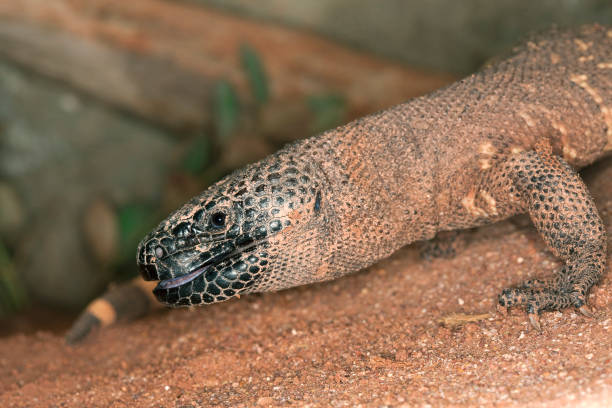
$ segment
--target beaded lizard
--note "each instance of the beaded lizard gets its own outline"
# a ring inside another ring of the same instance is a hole
[[[557,310],[573,306],[586,315],[592,315],[586,305],[586,294],[605,272],[606,234],[594,203],[576,170],[612,152],[612,29],[596,24],[565,31],[556,29],[525,42],[507,58],[445,88],[290,145],[263,160],[231,173],[172,214],[140,242],[136,259],[145,280],[160,281],[152,292],[160,302],[177,307],[220,302],[242,294],[276,290],[332,279],[366,267],[411,242],[433,238],[438,232],[469,228],[495,222],[520,213],[528,213],[547,247],[566,264],[550,278],[530,280],[501,292],[498,303],[503,307],[524,306],[533,326],[539,329],[538,314],[544,310]],[[92,303],[69,335],[74,341],[95,325],[113,320],[117,309],[129,310],[135,296],[125,292],[131,299],[118,300],[117,295]]]

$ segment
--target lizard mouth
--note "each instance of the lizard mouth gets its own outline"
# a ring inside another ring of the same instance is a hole
[[[260,272],[261,264],[260,257],[264,256],[263,261],[267,265],[267,253],[263,252],[254,253],[261,243],[252,241],[240,247],[229,248],[205,262],[191,269],[188,273],[168,279],[160,280],[152,292],[159,301],[170,306],[188,306],[203,303],[212,303],[228,299],[242,292],[254,284]]]
[[[168,289],[180,287],[191,282],[208,271],[212,267],[217,265],[229,258],[239,253],[239,251],[235,250],[228,253],[218,255],[184,275],[160,281],[155,289]]]
[[[188,273],[188,274],[173,278],[160,281],[155,289],[168,289],[178,287],[184,284],[191,282],[209,270],[212,264],[208,263],[204,265]]]

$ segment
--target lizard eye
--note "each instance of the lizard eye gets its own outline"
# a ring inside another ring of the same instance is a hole
[[[222,212],[216,212],[212,214],[210,218],[210,222],[213,228],[219,229],[224,227],[226,222],[226,214]]]

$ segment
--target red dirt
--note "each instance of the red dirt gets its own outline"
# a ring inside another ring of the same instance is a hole
[[[275,406],[282,405],[339,406],[414,406],[441,405],[464,406],[605,406],[612,402],[612,284],[609,276],[591,292],[590,304],[595,307],[597,318],[587,319],[571,310],[542,314],[543,334],[534,333],[522,312],[515,310],[506,316],[496,311],[496,294],[504,287],[533,275],[549,272],[559,265],[546,248],[524,217],[478,230],[471,244],[453,260],[420,261],[415,247],[407,248],[363,272],[337,281],[270,294],[248,296],[238,300],[192,310],[176,310],[98,332],[78,347],[65,346],[60,335],[42,331],[32,335],[17,334],[0,341],[0,407],[70,406]],[[612,159],[590,171],[591,187],[610,231],[612,219]],[[465,313],[477,321],[465,323],[470,317],[452,314]]]

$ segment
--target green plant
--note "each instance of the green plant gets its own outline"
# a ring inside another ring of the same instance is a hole
[[[255,100],[259,105],[265,104],[269,98],[269,90],[268,79],[263,65],[255,49],[253,49],[249,44],[243,44],[240,49],[240,55],[243,68],[251,87],[252,93]]]
[[[226,142],[236,128],[239,121],[240,109],[237,95],[232,85],[228,81],[222,80],[216,83],[214,91],[214,97],[213,106],[214,112],[213,119],[218,139],[221,143]]]
[[[0,240],[0,317],[4,317],[21,309],[29,302],[24,288],[16,275],[14,265],[8,250]]]

